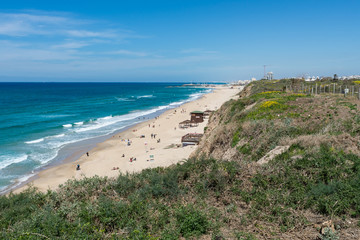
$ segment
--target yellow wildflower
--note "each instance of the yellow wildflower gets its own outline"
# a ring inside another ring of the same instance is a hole
[[[274,101],[267,101],[263,103],[262,102],[261,108],[270,108],[275,106],[279,106],[280,104],[278,102]]]

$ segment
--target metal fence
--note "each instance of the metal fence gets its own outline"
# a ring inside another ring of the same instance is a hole
[[[303,84],[299,85],[287,85],[285,90],[287,91],[285,92],[303,93],[312,95],[316,95],[324,93],[333,94],[342,94],[345,96],[343,97],[352,96],[357,97],[360,101],[360,86],[352,85],[342,85],[334,83],[330,84],[316,84],[310,85]]]

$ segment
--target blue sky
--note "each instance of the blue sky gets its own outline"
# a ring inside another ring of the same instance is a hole
[[[187,0],[157,1],[81,1],[3,0],[0,6],[0,81],[201,81],[229,81],[262,77],[264,64],[269,65],[266,70],[273,71],[276,78],[309,75],[328,76],[336,73],[341,76],[360,74],[360,19],[358,15],[360,11],[360,1],[350,0],[303,0],[281,1],[273,0],[205,1]]]

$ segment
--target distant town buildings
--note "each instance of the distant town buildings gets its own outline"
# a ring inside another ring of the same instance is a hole
[[[318,75],[317,77],[313,76],[311,77],[309,76],[305,78],[305,81],[308,82],[315,81],[320,79]]]
[[[291,77],[288,79],[295,79],[304,80],[307,82],[311,82],[319,80],[324,80],[322,81],[331,80],[329,81],[334,80],[336,81],[341,80],[345,80],[360,79],[360,75],[356,75],[344,76],[339,77],[337,74],[334,74],[333,77],[328,76],[324,76],[318,77],[320,76],[314,76],[304,75],[296,77]],[[248,84],[252,82],[257,80],[257,79],[253,77],[249,80],[239,80],[236,82],[231,83],[230,85],[234,85],[234,86],[238,85],[243,86]],[[274,79],[273,72],[268,72],[265,77],[266,77],[265,80],[272,80]]]
[[[256,78],[253,77],[249,80],[238,80],[236,84],[239,85],[243,85],[241,86],[246,85],[252,82],[252,81],[256,81]]]
[[[347,80],[356,79],[360,79],[360,75],[353,75],[349,76],[343,76],[338,79],[342,80]]]
[[[341,80],[345,80],[360,79],[360,75],[342,76],[340,77],[336,74],[334,74],[333,77],[329,77],[323,76],[322,77],[316,76],[312,76],[295,77],[290,79],[302,79],[306,81],[306,82],[310,82],[318,80],[332,80],[336,81]]]

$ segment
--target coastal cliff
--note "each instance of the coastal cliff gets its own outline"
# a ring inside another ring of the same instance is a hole
[[[117,178],[95,177],[69,181],[57,190],[44,193],[31,189],[19,194],[11,194],[0,198],[0,209],[2,213],[0,220],[1,239],[69,239],[73,238],[112,239],[340,239],[359,239],[360,233],[359,221],[360,213],[360,157],[359,135],[360,129],[359,100],[354,96],[345,96],[324,91],[320,94],[308,94],[307,90],[294,91],[301,82],[285,80],[259,81],[251,83],[238,95],[238,99],[230,100],[210,116],[209,123],[198,148],[188,160],[166,168],[159,167],[132,174],[120,174]]]
[[[303,93],[284,92],[284,86],[294,84],[289,80],[274,81],[260,81],[246,86],[244,90],[238,94],[239,99],[229,101],[211,115],[204,136],[197,151],[193,153],[194,157],[204,156],[218,159],[238,161],[248,160],[257,161],[277,146],[288,146],[296,144],[313,149],[319,148],[323,143],[348,153],[360,155],[359,136],[359,127],[360,115],[358,115],[360,101],[356,96],[344,98],[343,94],[325,94],[311,95]]]

